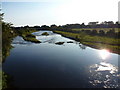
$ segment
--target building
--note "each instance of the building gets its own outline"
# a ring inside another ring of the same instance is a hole
[[[100,22],[89,22],[88,25],[96,25]]]

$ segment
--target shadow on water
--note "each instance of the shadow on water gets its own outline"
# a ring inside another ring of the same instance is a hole
[[[10,75],[4,72],[2,72],[2,90],[7,89],[14,88],[18,89],[11,83],[14,81],[14,78]]]

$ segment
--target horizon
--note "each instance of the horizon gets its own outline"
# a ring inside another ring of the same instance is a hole
[[[12,25],[15,27],[21,27],[30,26],[28,27],[40,26],[40,27],[45,25],[32,25],[31,26],[27,25],[21,26],[16,26]],[[52,26],[51,25],[62,26],[66,25],[70,25],[72,24],[68,24],[60,25],[53,24],[49,25],[46,25],[47,26],[51,27]],[[112,23],[117,24],[115,23],[120,21],[114,21],[116,22],[110,21],[105,21],[108,22],[114,22]],[[95,25],[99,25],[103,23],[101,22],[100,22]],[[74,24],[80,24],[81,26],[82,23],[71,23]],[[86,24],[84,23],[86,26],[89,25],[89,21],[88,24]],[[105,22],[104,20],[103,22]],[[91,22],[92,22],[92,21],[91,20]],[[93,20],[93,22],[94,22],[94,21]]]
[[[2,2],[2,10],[4,14],[4,21],[10,23],[10,22],[16,27],[29,25],[27,26],[36,26],[47,25],[49,26],[54,24],[58,26],[60,25],[73,24],[78,24],[85,23],[85,25],[89,23],[90,22],[94,22],[99,21],[97,22],[112,21],[115,23],[117,20],[118,22],[118,1],[120,0],[105,0],[103,4],[103,0],[95,1],[97,0],[88,1],[84,0],[76,0],[76,2],[72,0],[67,0],[65,1],[61,0],[54,1],[56,0],[48,0],[42,1],[44,0],[38,0],[41,2]]]

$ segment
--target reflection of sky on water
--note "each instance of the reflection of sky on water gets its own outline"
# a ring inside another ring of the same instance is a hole
[[[55,34],[51,31],[41,31],[32,33],[33,34],[37,37],[35,38],[39,40],[43,43],[51,43],[55,44],[57,42],[70,42],[68,41],[76,42],[73,40],[71,40],[67,38],[60,36],[62,35],[56,34]],[[25,41],[22,37],[18,36],[15,38],[14,39],[12,43],[13,46],[17,44],[24,45],[30,45],[34,43],[27,41]],[[44,32],[50,33],[49,34],[49,36],[40,35]]]
[[[38,31],[40,32],[36,32],[32,34],[36,35],[36,39],[40,40],[42,43],[47,43],[45,42],[50,43],[63,42],[73,41],[75,40],[71,40],[67,38],[61,36],[61,35],[53,33],[52,31]],[[48,36],[40,35],[44,32],[50,33],[49,34]]]
[[[12,42],[13,47],[14,45],[15,44],[25,45],[28,44],[32,44],[32,42],[25,41],[22,37],[18,36],[15,38],[14,39]]]
[[[101,50],[100,49],[99,54],[102,60],[103,60],[105,61],[103,61],[98,64],[91,65],[89,68],[90,77],[89,78],[89,84],[90,82],[93,86],[97,87],[110,88],[118,88],[119,86],[118,80],[120,79],[120,74],[118,72],[118,67],[109,63],[105,62],[106,57],[107,58],[108,58],[110,53],[106,50],[104,49],[105,50]]]
[[[18,46],[16,47],[20,47],[20,48],[15,51],[19,52],[17,51],[24,53],[23,51],[24,49],[28,52],[24,54],[27,55],[33,56],[32,58],[34,58],[34,56],[35,55],[35,56],[39,58],[44,57],[42,58],[46,57],[47,54],[51,59],[52,53],[50,52],[53,52],[58,59],[64,56],[63,54],[68,55],[63,58],[63,59],[69,60],[68,63],[72,61],[73,58],[75,64],[76,61],[77,63],[75,65],[76,67],[79,63],[78,68],[79,67],[82,67],[82,65],[86,67],[88,64],[89,68],[89,83],[91,84],[90,87],[94,87],[99,88],[99,87],[110,88],[114,88],[118,87],[118,77],[120,80],[120,74],[118,74],[117,59],[117,58],[116,54],[112,54],[108,52],[110,51],[103,49],[105,50],[98,50],[87,47],[86,49],[86,46],[79,43],[80,42],[75,42],[75,41],[61,36],[61,35],[50,32],[52,31],[47,31],[50,35],[47,36],[41,35],[43,32],[47,32],[46,31],[42,31],[38,32],[32,33],[37,36],[35,37],[43,43],[37,44],[35,44],[30,42],[24,41],[22,37],[19,37],[19,36],[14,39],[12,45],[16,46],[15,45],[17,44]],[[63,44],[67,47],[60,46],[56,46],[55,43],[58,42],[66,42]],[[31,45],[31,48],[27,47],[22,47],[24,45]],[[72,41],[75,43],[69,44],[71,43],[67,43],[68,41]],[[35,73],[39,76],[40,76],[39,73]],[[80,62],[78,63],[77,61],[77,58]],[[59,55],[61,55],[62,56],[58,58]],[[15,66],[13,65],[7,65],[10,66]],[[87,82],[88,84],[88,80],[84,82]],[[81,49],[83,50],[81,52],[80,48]],[[39,60],[40,64],[41,63],[40,61],[42,60]],[[33,62],[31,65],[34,65]],[[32,52],[29,50],[33,50]],[[71,52],[72,50],[72,54],[70,54]],[[36,54],[32,54],[30,53],[34,53]],[[21,64],[22,65],[23,65],[22,61]],[[40,56],[40,53],[42,55]],[[27,63],[26,59],[24,62],[26,61]],[[39,67],[41,66],[39,65],[38,65]],[[76,74],[75,74],[76,76],[78,75]],[[77,81],[79,79],[78,77]],[[48,44],[51,43],[53,44]],[[39,55],[39,56],[36,56],[37,55]],[[76,70],[75,68],[74,71]],[[79,47],[80,49],[78,49]],[[64,50],[64,54],[63,52]],[[22,58],[21,56],[20,58]],[[27,58],[29,58],[28,56]],[[45,60],[47,60],[46,58]],[[64,61],[66,60],[62,60]],[[30,62],[28,63],[30,64]],[[85,75],[84,77],[86,77]],[[22,46],[21,45],[22,43]],[[18,55],[19,57],[19,54]],[[72,56],[74,57],[71,57]],[[35,65],[36,67],[36,64]],[[25,66],[26,68],[26,65]],[[84,69],[83,70],[84,72]]]

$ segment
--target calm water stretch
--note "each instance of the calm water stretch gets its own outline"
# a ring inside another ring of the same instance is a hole
[[[12,43],[13,49],[11,49],[10,56],[7,57],[5,62],[3,64],[3,71],[7,73],[8,75],[12,76],[13,80],[11,83],[16,87],[19,88],[87,88],[117,88],[119,87],[118,80],[120,78],[120,74],[118,72],[118,59],[119,55],[118,54],[110,53],[109,50],[100,50],[91,48],[83,45],[78,42],[75,41],[61,36],[61,35],[53,33],[52,31],[47,31],[50,34],[47,36],[42,36],[41,34],[46,31],[39,31],[39,32],[32,33],[37,36],[35,37],[42,42],[38,44],[25,41],[20,37],[19,36],[15,38],[14,39]],[[55,44],[57,42],[64,42],[64,44],[63,45],[59,45]],[[71,41],[74,43],[69,43]]]

